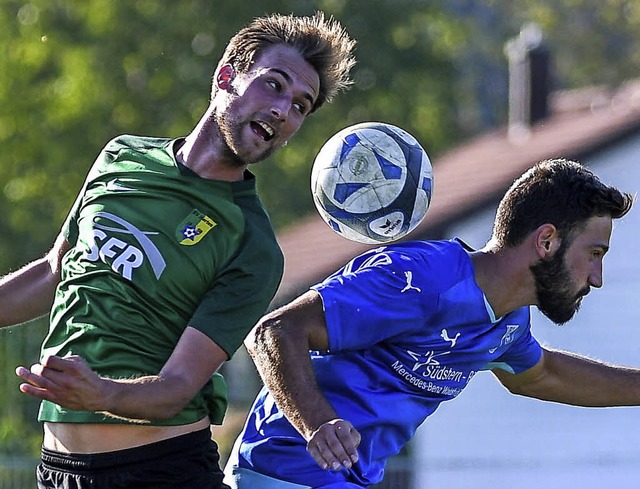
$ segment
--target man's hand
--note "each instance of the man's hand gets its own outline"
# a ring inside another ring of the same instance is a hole
[[[40,399],[51,401],[66,408],[76,410],[101,411],[106,410],[105,400],[110,381],[101,378],[93,371],[81,357],[77,356],[62,357],[48,356],[40,363],[34,364],[30,370],[22,366],[16,368],[16,375],[26,381],[19,386],[21,392]]]
[[[343,467],[349,469],[352,465],[358,461],[357,447],[360,443],[361,437],[358,431],[348,421],[341,419],[334,419],[323,424],[313,433],[307,444],[307,450],[321,468],[326,469],[339,470]]]

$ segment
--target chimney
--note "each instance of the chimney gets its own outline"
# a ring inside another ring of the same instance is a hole
[[[505,45],[505,53],[509,62],[509,115],[508,120],[510,137],[522,137],[528,135],[530,129],[533,124],[547,117],[548,113],[548,97],[550,89],[549,73],[550,69],[549,51],[543,41],[541,29],[537,24],[532,23],[523,26],[518,36],[508,41]]]

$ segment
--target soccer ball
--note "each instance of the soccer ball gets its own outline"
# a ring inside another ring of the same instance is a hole
[[[395,126],[380,122],[366,122],[347,127],[334,135],[322,146],[314,161],[311,177],[311,188],[314,202],[321,217],[334,231],[348,239],[362,243],[375,244],[385,243],[400,239],[414,229],[424,217],[430,204],[433,187],[432,168],[428,155],[415,138],[405,131]]]

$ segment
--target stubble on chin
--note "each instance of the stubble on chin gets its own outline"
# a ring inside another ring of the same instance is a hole
[[[225,114],[213,114],[215,131],[212,138],[219,138],[222,143],[222,157],[231,164],[236,167],[242,167],[249,163],[241,156],[239,149],[241,145],[241,140],[239,126],[233,121],[228,119]]]
[[[243,150],[242,133],[242,125],[235,121],[231,120],[223,114],[215,116],[215,120],[217,132],[223,143],[224,147],[224,152],[230,162],[238,167],[240,167],[260,162],[270,157],[278,148],[270,146],[257,154],[250,154],[250,152]]]
[[[570,272],[564,261],[564,253],[560,249],[554,256],[546,260],[541,260],[530,267],[535,283],[538,310],[557,325],[566,324],[580,309],[581,302],[580,298],[585,294],[583,289],[577,294],[572,291],[572,282]]]

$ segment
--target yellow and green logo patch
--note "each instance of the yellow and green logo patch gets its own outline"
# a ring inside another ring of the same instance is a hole
[[[211,229],[217,225],[215,221],[206,215],[196,209],[194,209],[180,224],[176,230],[176,237],[182,245],[190,246],[198,243]]]

